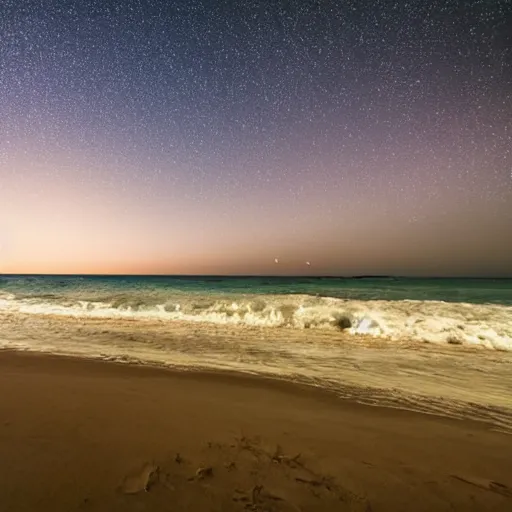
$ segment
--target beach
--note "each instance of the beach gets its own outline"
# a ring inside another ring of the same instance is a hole
[[[2,276],[0,284],[0,511],[98,511],[181,510],[278,512],[289,511],[510,510],[512,503],[512,370],[512,287],[510,281],[363,280],[331,279],[44,276]]]
[[[331,391],[337,396],[365,404],[404,409],[458,419],[477,420],[503,432],[512,433],[512,352],[491,350],[478,346],[424,343],[408,340],[399,341],[365,335],[352,335],[342,331],[216,324],[209,322],[173,321],[133,318],[100,318],[79,316],[14,312],[0,310],[0,347],[6,349],[153,366],[185,371],[232,372],[308,385]]]
[[[512,495],[510,465],[512,446],[509,435],[493,431],[482,423],[465,420],[453,420],[401,410],[361,405],[317,388],[257,377],[211,372],[186,372],[55,356],[3,351],[0,355],[0,453],[1,511],[227,510],[240,511],[436,510],[510,510]]]
[[[6,0],[0,12],[0,512],[512,512],[512,163],[511,40],[504,16],[512,2],[233,2],[177,1],[78,2]]]

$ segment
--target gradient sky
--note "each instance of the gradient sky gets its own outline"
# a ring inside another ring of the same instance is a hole
[[[213,1],[3,0],[0,12],[0,273],[327,274],[512,275],[512,9],[510,1],[284,1],[253,2]]]

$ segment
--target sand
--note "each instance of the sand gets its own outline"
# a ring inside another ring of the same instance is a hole
[[[3,351],[0,355],[0,511],[241,511],[454,511],[512,511],[512,437],[478,423],[445,419],[411,412],[355,404],[318,389],[247,376],[225,374],[183,373],[145,367]]]

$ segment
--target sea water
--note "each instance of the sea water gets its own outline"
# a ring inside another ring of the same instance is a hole
[[[235,371],[304,383],[328,389],[342,396],[369,404],[404,408],[456,418],[469,418],[486,422],[503,431],[512,432],[512,280],[476,279],[472,280],[368,278],[363,279],[246,277],[0,276],[0,348],[60,354],[130,363],[158,365],[186,370]]]
[[[512,279],[321,278],[233,277],[36,276],[0,276],[0,310],[30,314],[104,318],[159,319],[165,321],[203,322],[244,326],[289,327],[300,329],[344,330],[353,335],[364,334],[396,340],[481,346],[489,349],[512,350]]]

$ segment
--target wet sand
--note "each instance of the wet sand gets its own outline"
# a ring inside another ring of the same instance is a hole
[[[473,421],[448,419],[406,411],[361,405],[317,389],[261,378],[226,374],[179,372],[154,368],[13,352],[0,352],[0,511],[141,511],[145,510],[194,511],[406,511],[479,510],[508,511],[512,509],[512,437]]]
[[[205,371],[228,371],[281,379],[302,384],[317,385],[347,399],[370,405],[381,405],[460,419],[478,420],[512,434],[512,353],[453,345],[440,345],[351,335],[343,332],[288,328],[247,328],[206,323],[141,321],[119,318],[101,319],[45,315],[10,314],[0,311],[0,347],[64,355],[181,369],[200,368]]]

